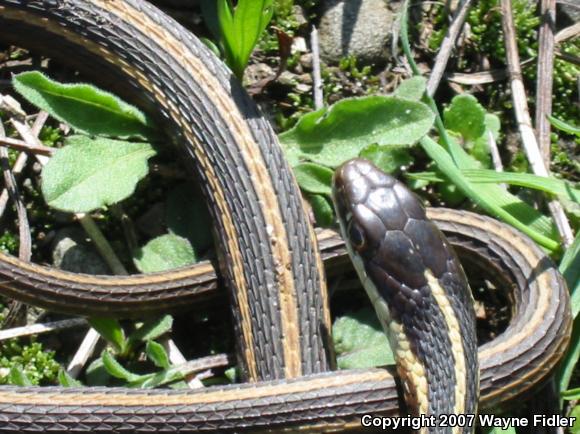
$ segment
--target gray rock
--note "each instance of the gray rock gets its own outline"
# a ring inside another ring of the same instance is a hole
[[[362,64],[384,63],[387,58],[391,36],[392,28],[396,20],[396,12],[399,8],[400,3],[384,0],[323,0],[323,13],[320,23],[319,38],[321,57],[328,63],[338,63],[342,57],[353,56]]]
[[[87,239],[85,232],[81,229],[76,227],[67,227],[58,231],[55,235],[52,254],[53,258],[53,265],[58,268],[76,273],[95,274],[111,274],[107,265]]]

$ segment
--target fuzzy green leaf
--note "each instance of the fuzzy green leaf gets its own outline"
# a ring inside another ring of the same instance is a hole
[[[117,319],[108,318],[89,318],[89,322],[92,328],[93,328],[108,342],[113,345],[113,346],[117,352],[121,353],[125,351],[127,344],[124,331]]]
[[[394,174],[401,171],[413,161],[409,151],[406,147],[394,146],[381,146],[374,144],[362,150],[359,156],[370,161],[383,171],[390,174]]]
[[[333,329],[332,334],[337,355],[337,364],[340,369],[346,369],[367,368],[394,364],[394,358],[386,336],[380,325],[375,312],[367,308],[337,319],[333,325]]]
[[[148,172],[148,159],[156,153],[149,143],[137,143],[101,138],[92,138],[85,136],[72,136],[67,141],[67,145],[54,154],[42,171],[42,193],[49,206],[60,210],[81,213],[90,211],[119,202],[132,194],[137,184]]]
[[[422,97],[425,92],[427,80],[421,76],[414,76],[410,78],[405,80],[404,80],[394,92],[394,96],[408,99],[417,101],[421,100]]]
[[[139,342],[144,342],[158,338],[171,330],[173,323],[173,317],[170,315],[164,315],[164,316],[147,321],[131,334],[128,339],[131,344]]]
[[[197,261],[194,251],[189,241],[183,238],[173,234],[166,234],[149,241],[143,248],[139,249],[134,258],[134,263],[139,270],[144,273],[151,273],[169,270],[193,264]]]
[[[279,136],[293,164],[301,158],[334,168],[343,162],[357,156],[366,147],[375,143],[382,145],[412,145],[427,133],[432,126],[434,118],[433,112],[424,104],[406,99],[383,96],[370,96],[370,97],[346,99],[340,101],[332,106],[304,115],[294,128]]]
[[[162,345],[154,341],[150,340],[151,341],[147,341],[146,348],[146,353],[149,359],[158,367],[164,369],[169,369],[170,365],[169,357],[166,351]]]
[[[307,192],[315,194],[321,194],[330,197],[331,193],[331,184],[333,175],[333,171],[321,165],[313,163],[302,163],[294,167],[294,173],[301,189]]]
[[[114,357],[111,353],[107,351],[103,351],[101,355],[101,359],[104,366],[108,373],[113,377],[125,380],[129,382],[134,382],[139,380],[142,376],[131,372],[124,368]]]
[[[58,376],[58,381],[61,386],[66,387],[82,387],[83,385],[81,382],[75,379],[68,374],[65,370],[61,368],[59,371]]]
[[[573,434],[579,434],[580,432],[580,405],[576,405],[572,410],[570,414],[570,417],[574,417],[575,418],[574,423],[572,427],[570,427],[570,433]]]
[[[184,374],[177,368],[169,368],[171,369],[164,370],[158,373],[145,375],[135,381],[129,383],[129,387],[137,387],[143,389],[148,389],[158,387],[170,383],[184,379]]]
[[[150,122],[143,113],[133,106],[126,103],[114,95],[87,84],[62,84],[48,78],[38,71],[31,71],[19,74],[13,77],[13,85],[16,90],[31,103],[41,109],[46,111],[55,118],[70,125],[76,131],[94,135],[100,135],[123,138],[134,137],[155,137],[154,130]]]
[[[486,127],[485,122],[486,111],[479,103],[475,97],[466,94],[454,97],[449,107],[444,111],[445,127],[450,130],[460,133],[466,140],[473,141],[483,135]]]

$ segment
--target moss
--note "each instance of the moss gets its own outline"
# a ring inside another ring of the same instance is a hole
[[[28,345],[22,345],[16,340],[11,340],[4,343],[0,346],[0,367],[9,369],[14,366],[20,366],[24,372],[34,385],[55,384],[60,365],[54,359],[55,351],[44,351],[41,343],[33,342]],[[0,377],[0,384],[6,384],[8,378],[4,377]]]

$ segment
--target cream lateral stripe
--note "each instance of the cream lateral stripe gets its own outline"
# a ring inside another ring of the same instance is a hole
[[[455,362],[454,367],[455,379],[454,414],[459,415],[465,413],[465,407],[466,391],[467,387],[466,382],[467,371],[466,367],[464,350],[459,323],[451,306],[444,290],[430,271],[426,271],[425,275],[432,294],[445,320],[452,349],[452,354]],[[463,431],[458,425],[452,428],[453,433],[458,434]]]
[[[192,133],[191,127],[180,120],[181,116],[177,108],[164,97],[162,92],[143,77],[141,73],[136,71],[122,59],[114,55],[105,48],[75,34],[49,20],[33,18],[32,14],[28,14],[17,11],[12,12],[7,8],[3,14],[9,18],[14,17],[20,21],[31,23],[49,30],[54,33],[59,34],[73,42],[81,41],[84,48],[95,53],[109,62],[122,68],[124,72],[133,77],[145,88],[152,89],[157,98],[157,102],[168,109],[174,115],[174,119],[184,130],[184,134],[194,145],[193,150],[200,165],[206,173],[212,190],[216,198],[216,203],[224,220],[224,228],[227,234],[228,249],[231,256],[234,281],[241,311],[243,339],[249,378],[253,380],[258,379],[256,360],[256,356],[253,350],[253,342],[250,310],[248,305],[246,284],[243,271],[243,264],[231,215],[224,207],[225,203],[223,192],[217,183],[215,173],[208,161],[207,156]],[[110,12],[115,3],[109,1],[105,6],[100,2],[95,1]],[[176,57],[181,57],[183,53],[175,53]],[[206,72],[204,66],[197,64],[201,69]],[[185,53],[188,48],[182,47]],[[122,19],[127,18],[122,13]],[[169,47],[165,47],[170,51]]]
[[[148,394],[144,393],[132,394],[127,394],[111,392],[101,393],[87,389],[79,393],[53,393],[41,392],[37,393],[4,391],[0,394],[0,404],[17,404],[57,406],[61,405],[82,406],[136,406],[140,407],[169,406],[176,406],[234,402],[316,391],[323,391],[330,388],[339,387],[368,382],[383,381],[393,377],[386,371],[375,371],[333,376],[326,376],[313,380],[295,382],[263,386],[259,388],[233,388],[214,391],[210,389],[200,393],[174,394]]]
[[[550,305],[549,300],[549,293],[546,291],[540,291],[540,296],[538,300],[539,309],[535,309],[532,317],[529,322],[529,328],[511,336],[509,339],[495,346],[485,348],[479,352],[479,359],[485,359],[490,358],[494,354],[498,354],[515,347],[528,336],[524,331],[535,328],[539,323],[543,322],[547,310]],[[531,270],[541,269],[540,264],[541,258],[538,257],[536,253],[531,251],[528,245],[519,237],[514,237],[511,232],[498,226],[494,235],[495,236],[499,235],[498,239],[510,240],[511,246],[514,251],[523,252],[527,252],[525,259],[529,264]],[[537,284],[541,287],[550,287],[550,281],[546,270],[536,274]],[[444,213],[438,210],[436,214],[438,219],[445,218],[452,222],[457,220],[457,216],[450,213]],[[525,276],[527,280],[531,276]]]
[[[54,268],[50,268],[31,263],[24,262],[13,256],[4,254],[0,252],[0,260],[3,262],[50,279],[52,280],[56,279],[83,284],[95,284],[101,286],[134,286],[146,284],[153,284],[170,280],[183,279],[193,277],[193,278],[214,272],[214,267],[209,263],[199,263],[192,267],[173,270],[169,273],[143,274],[123,276],[121,279],[114,276],[97,276],[67,272]]]
[[[201,78],[213,102],[221,108],[220,112],[239,146],[245,163],[252,175],[249,179],[254,181],[253,186],[263,202],[260,207],[267,225],[279,237],[272,238],[270,242],[276,273],[276,280],[279,287],[281,323],[283,328],[284,365],[286,377],[291,378],[300,376],[302,372],[296,295],[292,273],[288,265],[292,264],[290,251],[287,240],[288,237],[284,223],[280,216],[280,207],[276,199],[276,194],[263,157],[245,120],[239,116],[239,110],[229,98],[225,98],[221,85],[197,57],[193,56],[186,45],[172,37],[171,33],[141,12],[130,7],[125,3],[95,0],[93,3],[125,20],[129,17],[135,22],[143,23],[150,33],[157,35],[156,42],[168,52],[172,52],[176,58],[180,59],[182,66],[189,66],[193,71],[194,76]]]
[[[411,398],[410,402],[416,401],[416,406],[419,411],[419,415],[429,415],[429,390],[426,373],[423,365],[411,350],[411,346],[401,324],[391,319],[389,326],[389,334],[391,346],[395,349],[395,353],[397,361],[397,370],[402,381],[405,395]],[[419,432],[427,432],[424,426]]]

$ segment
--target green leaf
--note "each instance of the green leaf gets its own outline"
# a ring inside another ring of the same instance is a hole
[[[151,273],[169,270],[189,265],[195,263],[197,260],[192,247],[188,240],[173,234],[166,234],[149,241],[144,247],[139,249],[134,258],[134,262],[137,268],[143,273]]]
[[[87,381],[87,385],[94,386],[107,386],[111,379],[111,375],[107,371],[104,365],[101,356],[92,362],[87,368],[85,376]]]
[[[81,382],[75,379],[68,374],[65,370],[61,368],[59,371],[58,376],[58,381],[61,386],[66,387],[82,387],[83,385]]]
[[[302,116],[295,127],[279,136],[293,163],[300,157],[330,167],[335,168],[345,161],[358,156],[365,147],[375,143],[382,145],[412,145],[429,131],[433,124],[434,116],[431,110],[422,103],[401,98],[382,96],[372,96],[361,98],[344,99],[331,106]]]
[[[552,125],[556,128],[567,133],[575,135],[580,136],[580,127],[567,123],[556,118],[552,116],[548,116],[549,119]]]
[[[262,33],[271,19],[273,14],[272,0],[239,0],[233,12],[228,0],[217,0],[217,14],[220,27],[222,40],[225,51],[227,64],[240,79],[249,60],[250,56]]]
[[[34,386],[33,384],[20,365],[13,365],[10,369],[8,376],[8,384],[24,387]]]
[[[570,427],[570,434],[579,434],[580,432],[580,405],[576,405],[573,409],[570,414],[570,417],[574,417],[575,418],[574,423],[572,427]]]
[[[390,174],[395,174],[405,169],[405,167],[412,163],[413,160],[411,156],[408,148],[397,146],[380,146],[376,144],[372,144],[361,151],[359,156],[370,161],[383,171]]]
[[[537,231],[537,221],[545,217],[519,199],[497,186],[493,185],[481,185],[475,186],[462,174],[446,151],[438,144],[429,137],[424,137],[421,141],[421,145],[427,154],[434,160],[438,167],[463,193],[493,216],[497,216],[526,234],[538,243],[547,249],[554,251],[558,249],[559,243],[553,238]],[[457,156],[467,161],[467,166],[473,166],[473,160],[468,160],[469,156],[459,147],[455,151]],[[464,164],[461,160],[458,164]]]
[[[135,381],[129,383],[129,387],[137,387],[142,389],[146,389],[158,387],[166,384],[175,382],[183,379],[184,377],[183,373],[177,368],[171,368],[155,374],[144,375]]]
[[[580,399],[580,388],[574,388],[576,389],[571,389],[563,392],[561,395],[562,398],[566,400],[576,400]]]
[[[331,186],[333,174],[334,172],[326,167],[313,163],[301,163],[294,167],[294,174],[301,189],[309,193],[326,195],[327,197],[331,197]]]
[[[408,99],[417,101],[421,100],[422,97],[425,92],[427,80],[421,76],[414,76],[410,78],[405,80],[404,80],[394,92],[394,96]]]
[[[565,253],[560,263],[559,270],[566,280],[571,295],[572,313],[575,319],[580,311],[580,232],[578,232],[572,244]]]
[[[310,204],[314,215],[317,226],[324,227],[329,227],[333,225],[334,221],[334,209],[331,203],[327,197],[322,195],[315,194],[313,195],[305,195]]]
[[[571,306],[572,314],[574,319],[569,347],[564,359],[561,363],[557,374],[559,389],[562,392],[566,390],[575,371],[577,363],[580,357],[580,316],[577,315],[580,311],[580,231],[576,236],[574,242],[567,250],[559,266],[559,270],[565,279],[571,294]]]
[[[108,318],[89,318],[89,322],[92,328],[93,328],[108,342],[112,345],[118,353],[123,353],[127,346],[127,342],[124,331],[120,324],[116,319]]]
[[[449,107],[444,112],[445,127],[450,130],[460,133],[466,140],[473,141],[483,135],[486,129],[485,120],[486,111],[479,103],[475,97],[466,94],[454,97]]]
[[[568,182],[551,177],[544,177],[526,173],[514,172],[497,172],[492,170],[480,169],[470,169],[468,170],[461,170],[461,174],[472,183],[477,184],[494,184],[505,183],[546,192],[555,195],[563,196],[571,200],[576,202],[580,201],[580,190],[571,186]],[[420,172],[416,173],[409,173],[408,176],[417,179],[427,180],[431,182],[446,182],[445,178],[440,176],[434,172]]]
[[[367,368],[394,364],[394,358],[386,336],[379,323],[373,310],[366,308],[353,313],[346,315],[337,319],[333,325],[332,334],[337,355],[337,364],[340,369],[346,369]]]
[[[86,136],[72,136],[67,141],[68,146],[57,150],[42,171],[42,192],[47,204],[56,209],[78,213],[89,212],[104,206],[114,204],[130,196],[135,189],[137,184],[148,172],[147,160],[156,153],[149,143],[135,143],[102,138],[90,138]]]
[[[146,348],[146,353],[149,359],[159,368],[168,369],[170,366],[169,356],[162,345],[154,341],[150,340],[151,341],[147,341]]]
[[[134,137],[156,137],[153,126],[143,113],[133,106],[126,103],[114,95],[87,84],[62,84],[48,78],[38,71],[32,71],[19,74],[13,77],[13,87],[32,104],[45,111],[60,121],[66,123],[77,131],[93,135],[103,135],[123,138]]]
[[[156,339],[161,336],[167,333],[171,330],[173,323],[173,317],[170,315],[164,315],[164,316],[147,321],[131,334],[128,339],[131,344],[139,342],[145,342]]]
[[[190,242],[197,256],[208,250],[213,245],[212,232],[212,223],[206,203],[199,189],[193,183],[184,183],[176,187],[169,192],[166,204],[166,219],[168,228],[170,232],[181,237],[187,238]]]
[[[108,373],[113,377],[125,380],[129,382],[134,382],[139,380],[142,376],[131,372],[124,368],[114,357],[111,353],[107,351],[103,351],[101,355],[101,359],[104,366]]]

